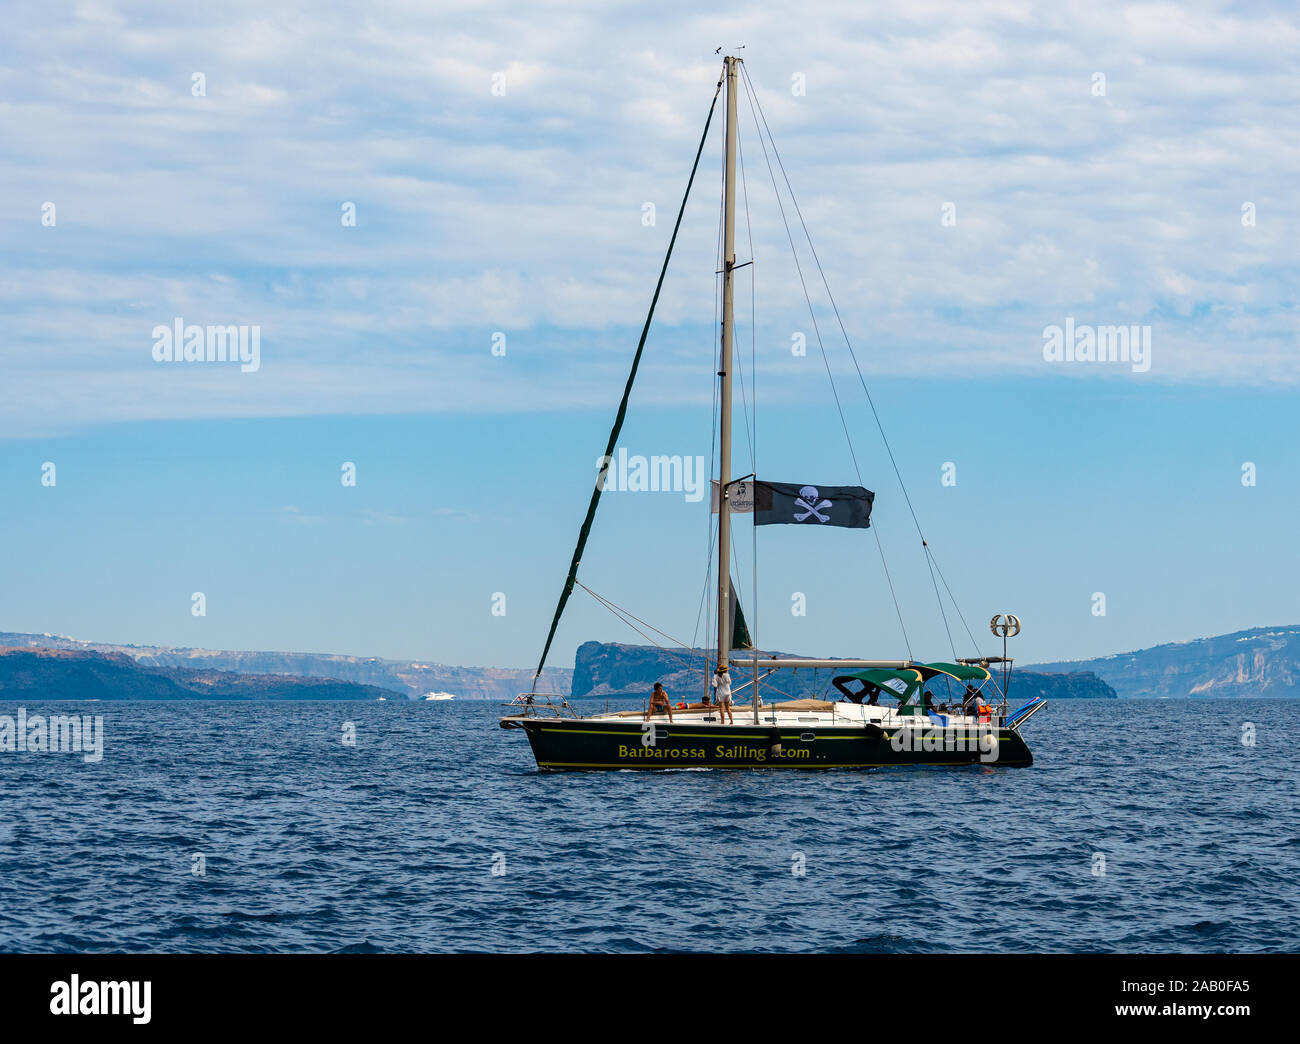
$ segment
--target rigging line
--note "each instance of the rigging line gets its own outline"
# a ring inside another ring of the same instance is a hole
[[[704,670],[707,678],[709,655],[707,644],[698,641],[700,637],[699,630],[700,618],[703,613],[705,618],[706,635],[711,627],[711,615],[705,611],[710,587],[708,581],[712,574],[711,569],[706,568],[705,585],[701,598],[700,608],[697,612],[696,626],[693,635],[691,649],[699,651],[704,661]],[[711,558],[713,551],[712,526],[710,518],[710,537],[708,547],[708,554]]]
[[[741,377],[742,411],[745,418],[747,438],[750,452],[750,470],[756,473],[756,371],[751,357],[750,384],[755,400],[751,405],[746,396],[743,366],[743,355],[738,354],[737,359]],[[752,224],[750,218],[740,122],[738,118],[737,123],[737,154],[745,215],[750,260],[748,265],[751,276],[751,317],[754,313],[753,286],[753,271],[755,264],[752,235]],[[751,339],[754,334],[753,322],[751,318]],[[751,412],[754,422],[751,427]]]
[[[745,445],[749,447],[749,465],[750,471],[754,471],[754,434],[750,427],[749,418],[750,413],[749,398],[745,393],[745,356],[737,352],[732,361],[736,364],[736,372],[740,380],[740,393],[741,415],[745,420]],[[750,381],[754,380],[753,373],[750,373]],[[731,328],[735,332],[735,319]],[[748,267],[753,268],[753,262]]]
[[[844,323],[829,287],[829,283],[814,246],[777,148],[759,102],[758,110],[769,138],[772,142],[772,148],[807,240],[818,271],[831,303],[833,311],[851,356],[889,458],[919,536],[924,541],[924,536],[905,484],[879,415],[859,364]],[[742,65],[742,73],[748,78]]]
[[[715,278],[713,341],[715,351],[713,368],[710,372],[710,381],[713,391],[712,411],[710,426],[710,449],[709,474],[711,491],[718,447],[714,434],[718,428],[718,415],[720,395],[719,382],[712,379],[720,364],[720,329],[719,318],[722,277],[722,258],[725,212],[725,165],[720,164],[719,205],[714,272]],[[707,642],[700,642],[700,620],[703,615],[707,635],[711,629],[711,616],[707,611],[711,586],[713,550],[714,546],[714,529],[711,511],[706,517],[706,567],[704,571],[704,582],[692,642],[693,647],[706,648]],[[705,652],[707,676],[707,647]]]
[[[747,242],[750,261],[751,297],[751,367],[750,371],[751,391],[752,428],[747,420],[747,432],[750,438],[751,472],[757,478],[757,378],[756,355],[756,259],[753,244],[752,227],[743,154],[743,148],[738,119],[737,124],[738,155],[745,213]],[[758,595],[757,526],[751,523],[751,563],[752,569],[750,642],[756,656],[759,647],[758,612]],[[754,700],[760,702],[757,667],[753,673]],[[742,372],[742,397],[744,385]]]
[[[788,691],[780,688],[769,681],[767,684],[767,688],[775,693],[788,699],[794,699],[798,698]],[[746,682],[742,687],[747,686],[750,682]],[[764,706],[760,701],[760,709]],[[766,676],[764,676],[761,680],[766,680]],[[770,710],[775,709],[770,707],[768,709]]]
[[[676,658],[693,670],[695,669],[695,662],[687,659],[669,648],[659,644],[649,635],[620,615],[612,606],[607,604],[604,606],[612,612],[620,621],[628,626],[648,642],[667,654]]]
[[[652,645],[683,663],[692,670],[696,669],[694,658],[685,656],[673,649],[661,644],[631,621],[635,620],[668,640],[681,645],[679,641],[633,615],[579,582],[576,585],[581,587],[599,603],[612,613],[618,620],[631,628]],[[704,655],[703,677],[707,689],[709,659],[706,649]],[[690,649],[691,654],[696,650]]]
[[[650,635],[643,631],[634,624],[629,622],[616,608],[597,597],[597,602],[602,605],[614,615],[620,621],[638,633],[644,639],[651,644],[661,648]]]
[[[936,559],[934,559],[935,569],[952,603],[973,646],[973,652],[978,653],[978,644],[960,608]],[[933,560],[933,551],[931,555]]]
[[[747,179],[743,154],[743,142],[738,119],[737,124],[737,150],[748,247],[751,284],[751,343],[750,396],[746,395],[742,353],[735,357],[740,379],[742,406],[750,455],[751,474],[757,475],[757,380],[756,357],[756,286],[755,275],[756,261],[753,247],[752,222],[748,200]],[[752,629],[750,633],[751,645],[756,651],[758,646],[757,631],[758,624],[757,609],[757,555],[756,526],[751,526],[751,565],[752,581],[750,595]],[[743,602],[743,592],[737,571],[737,600]]]
[[[665,638],[682,649],[689,649],[689,646],[684,645],[671,634],[665,633],[658,628],[630,612],[615,602],[592,590],[579,579],[576,584],[598,602],[616,615],[627,620],[634,620],[643,627],[648,628],[661,638]],[[670,653],[673,651],[666,646],[658,646]]]
[[[751,103],[756,106],[769,140],[807,241],[814,261],[857,373],[900,488],[918,534],[924,546],[928,546],[901,472],[884,429],[883,424],[864,376],[818,255],[768,124],[743,64],[740,70],[747,83],[747,93],[754,96]],[[960,617],[960,608],[954,597],[953,603]]]
[[[751,682],[747,681],[733,687],[732,695],[735,696],[746,688],[750,686]],[[760,680],[764,680],[777,670],[774,668],[768,670],[762,675],[760,676]]]
[[[856,475],[860,486],[862,483],[861,472],[838,393],[828,360],[811,300],[804,277],[802,266],[799,260],[780,193],[767,151],[767,145],[760,131],[759,136],[760,143],[773,185],[774,191],[783,222],[803,291],[810,312],[810,316],[836,404],[843,428]],[[906,627],[904,623],[900,604],[888,568],[878,527],[873,527],[879,554],[896,613],[904,639],[904,643],[908,650],[910,660],[912,657],[912,650]],[[756,93],[749,79],[747,72],[742,63],[741,70],[746,87],[746,95],[757,127],[761,112],[761,105],[757,102]],[[763,128],[767,130],[767,138],[771,141],[773,153],[777,156],[779,165],[780,161],[770,130],[767,125],[764,117],[762,121]],[[797,209],[797,202],[786,178],[787,189],[790,191],[792,203]],[[807,236],[807,228],[804,224],[805,235]],[[800,220],[802,224],[802,217],[800,213]],[[820,262],[817,263],[820,271]],[[829,286],[827,290],[829,297]],[[832,297],[832,307],[834,302]],[[782,172],[784,177],[784,168]],[[879,427],[879,418],[877,422]]]
[[[751,471],[754,471],[754,437],[751,430],[750,417],[750,408],[745,391],[745,375],[741,353],[736,353],[734,360],[738,372],[742,401],[742,415],[745,421],[746,433],[746,443],[749,450]]]
[[[767,145],[760,134],[760,142],[788,239],[805,299],[810,311],[810,317],[826,369],[854,468],[860,483],[861,474],[848,426],[829,365],[808,289],[779,190],[767,151]],[[752,111],[755,103],[750,89],[746,93]],[[759,118],[755,115],[756,125]]]
[[[737,368],[742,399],[742,414],[744,418],[749,452],[751,473],[756,473],[756,401],[751,405],[745,389],[745,372],[743,368],[743,354],[737,353],[734,360]],[[747,195],[747,183],[744,170],[743,149],[739,120],[737,120],[737,157],[744,204],[750,260],[748,264],[752,274],[754,263],[752,244],[752,232]],[[745,592],[740,581],[741,572],[740,563],[736,560],[733,579],[738,601],[743,604]],[[751,365],[750,377],[751,385],[756,381],[756,373]],[[755,557],[752,562],[756,585],[756,574],[757,566]],[[755,424],[751,426],[751,410],[753,410]],[[720,498],[719,506],[720,514],[723,498]],[[753,309],[753,300],[751,291],[751,309]],[[751,336],[754,328],[751,322]]]
[[[909,637],[903,619],[900,605],[888,567],[886,555],[883,548],[883,544],[878,525],[872,525],[872,530],[875,535],[883,571],[887,582],[907,651],[909,660],[914,659]]]
[[[823,268],[798,204],[793,189],[759,102],[754,98],[750,103],[756,106],[764,128],[772,145],[772,149],[806,238],[820,277],[826,290],[835,316],[855,366],[892,466],[919,535],[924,539],[921,528],[881,421],[873,399],[867,386],[846,328],[832,294]],[[742,64],[741,71],[748,82],[748,74]],[[749,93],[754,93],[751,85]]]
[[[594,591],[580,581],[575,581],[576,586],[580,587],[599,602],[604,605],[617,615],[633,620],[683,649],[691,649],[679,640],[637,617],[629,611]],[[657,646],[665,651],[678,655],[673,650],[663,646]]]
[[[562,614],[573,589],[581,559],[602,493],[609,462],[624,422],[629,401],[652,321],[698,168],[712,119],[725,77],[725,71],[717,84],[673,230],[641,333],[623,393],[608,440],[604,456],[605,463],[596,480],[579,536],[533,680],[533,692],[544,667]]]
[[[957,656],[943,603],[935,577],[935,568],[928,545],[923,539],[923,547],[926,559],[945,631],[947,635],[954,660]]]
[[[710,380],[712,388],[712,409],[710,425],[710,456],[709,469],[711,497],[719,447],[717,435],[721,392],[720,383],[713,379],[721,364],[721,327],[719,319],[722,299],[726,169],[724,156],[719,165],[718,217],[714,267],[715,281],[713,333],[712,338],[714,350]],[[706,517],[706,552],[703,585],[693,640],[703,652],[705,686],[707,690],[710,636],[714,628],[713,605],[709,595],[713,588],[713,563],[715,542],[717,535],[711,511]],[[699,622],[702,614],[704,620],[705,636],[701,639],[699,633]]]
[[[693,647],[699,647],[701,617],[704,615],[710,589],[711,563],[714,547],[714,530],[711,508],[709,513],[706,517],[707,528],[706,561],[704,588],[701,595],[693,636]],[[713,461],[713,450],[711,446],[710,463],[710,476],[712,475]],[[716,427],[717,407],[716,398],[713,410],[714,422]],[[709,620],[705,619],[706,634],[709,624]]]

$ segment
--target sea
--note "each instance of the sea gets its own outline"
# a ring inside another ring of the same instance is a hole
[[[1275,952],[1300,950],[1300,842],[1296,758],[1287,745],[1300,731],[1300,700],[1188,700],[1054,702],[1024,727],[1036,761],[1030,768],[538,773],[523,733],[498,728],[499,705],[485,702],[96,702],[27,704],[26,713],[102,716],[103,755],[0,750],[0,952],[1126,952]]]

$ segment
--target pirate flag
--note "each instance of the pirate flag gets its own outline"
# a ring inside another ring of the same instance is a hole
[[[754,480],[754,525],[786,524],[868,528],[875,493],[860,486],[812,486]]]

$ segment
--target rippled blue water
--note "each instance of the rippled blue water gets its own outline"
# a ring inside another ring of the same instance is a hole
[[[107,746],[98,765],[74,755],[0,753],[0,950],[47,951],[722,951],[1292,951],[1300,948],[1300,818],[1292,738],[1300,733],[1300,701],[1056,702],[1025,728],[1038,763],[1030,769],[538,774],[523,735],[496,728],[497,706],[471,703],[63,704],[62,711],[104,715]],[[1256,746],[1241,743],[1244,721],[1256,723]],[[347,720],[356,724],[356,746],[340,742]],[[193,875],[197,852],[206,858],[206,875]]]

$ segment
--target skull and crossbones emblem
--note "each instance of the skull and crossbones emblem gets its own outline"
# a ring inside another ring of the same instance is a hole
[[[800,489],[800,495],[795,502],[797,506],[805,509],[804,513],[794,513],[795,521],[802,522],[815,515],[819,522],[824,523],[829,521],[829,514],[821,514],[822,509],[828,509],[832,503],[829,499],[822,499],[818,502],[820,495],[816,487],[806,486]]]

